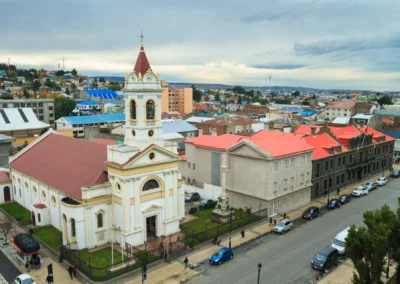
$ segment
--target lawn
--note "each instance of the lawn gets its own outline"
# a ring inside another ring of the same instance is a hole
[[[0,205],[1,210],[2,209],[10,215],[15,219],[20,222],[21,221],[27,221],[31,220],[31,216],[30,212],[19,204],[15,202],[11,202],[13,203],[8,203]]]
[[[59,231],[55,228],[51,226],[45,226],[47,227],[42,227],[34,229],[34,235],[49,246],[54,250],[58,252],[61,242],[62,235],[60,231]]]
[[[97,268],[104,268],[111,264],[111,249],[109,246],[108,248],[104,248],[93,252],[88,253],[90,252],[87,250],[82,250],[80,251],[80,255],[81,259],[82,259],[88,263],[88,258],[90,253],[91,266]],[[118,251],[114,249],[113,255],[114,263],[115,264],[122,262],[122,254]],[[128,257],[124,255],[124,259],[125,261]],[[108,262],[108,258],[110,258],[110,263]]]

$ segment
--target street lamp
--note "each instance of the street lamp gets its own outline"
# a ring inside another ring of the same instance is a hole
[[[258,279],[257,284],[261,283],[260,282],[260,273],[262,266],[260,262],[258,265]]]

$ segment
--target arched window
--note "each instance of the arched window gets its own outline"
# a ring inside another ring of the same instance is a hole
[[[75,220],[73,219],[71,219],[71,236],[73,237],[77,236],[76,235]]]
[[[41,216],[39,212],[38,215],[38,222],[41,222]]]
[[[130,115],[131,113],[130,118],[132,119],[136,119],[136,102],[133,100],[131,100],[130,103]]]
[[[148,120],[152,120],[154,119],[155,109],[154,102],[153,100],[149,100],[148,102],[147,100],[146,107],[146,119]]]
[[[97,214],[97,228],[102,228],[103,226],[103,213],[101,212]]]
[[[28,183],[26,181],[25,183],[25,190],[28,191],[29,189]]]
[[[159,184],[156,180],[152,179],[148,181],[144,184],[143,191],[151,190],[157,188],[159,188]]]

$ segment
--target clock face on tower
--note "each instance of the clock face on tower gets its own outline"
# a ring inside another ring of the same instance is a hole
[[[152,75],[147,75],[146,79],[149,81],[152,80]]]

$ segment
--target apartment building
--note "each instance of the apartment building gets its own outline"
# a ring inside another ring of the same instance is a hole
[[[325,119],[327,118],[331,121],[332,121],[337,117],[347,117],[349,118],[355,114],[355,111],[356,101],[348,100],[344,100],[342,101],[333,101],[328,103],[325,109]]]
[[[192,113],[193,109],[193,93],[192,88],[172,88],[168,86],[165,82],[163,85],[164,89],[161,95],[162,107],[162,112],[176,111],[187,114]]]
[[[8,100],[0,99],[0,109],[2,108],[6,109],[7,108],[32,108],[32,110],[36,116],[38,120],[48,124],[52,127],[54,127],[55,117],[55,106],[54,99],[28,99]]]

